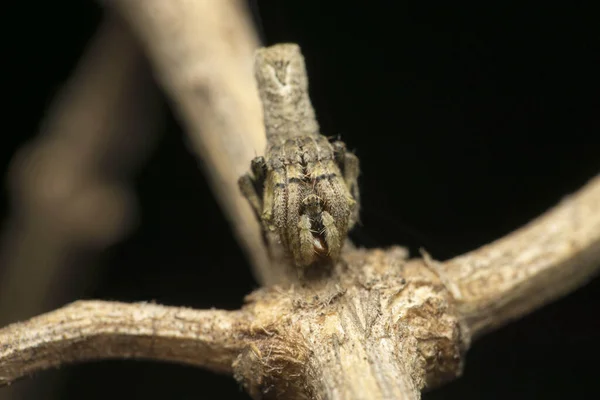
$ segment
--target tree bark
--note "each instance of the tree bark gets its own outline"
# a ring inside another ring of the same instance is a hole
[[[24,323],[13,324],[0,331],[0,384],[7,384],[34,371],[67,363],[102,358],[146,358],[197,365],[219,372],[232,373],[254,398],[319,399],[417,399],[422,388],[436,386],[459,375],[462,370],[462,356],[470,342],[452,304],[452,300],[435,273],[421,260],[406,261],[404,249],[392,248],[388,250],[347,250],[343,261],[325,275],[299,287],[274,287],[260,289],[248,296],[246,305],[239,311],[200,311],[142,303],[130,305],[106,302],[80,302]]]
[[[481,311],[466,307],[445,271],[460,266],[461,257],[441,264],[427,258],[407,260],[405,249],[394,247],[387,250],[346,249],[340,263],[296,285],[264,287],[249,295],[241,311],[198,311],[145,304],[127,305],[116,303],[77,303],[71,308],[0,329],[0,383],[6,384],[33,371],[64,363],[99,358],[150,358],[198,365],[220,372],[231,372],[254,398],[319,399],[349,398],[354,399],[418,398],[421,390],[435,387],[461,375],[465,353],[469,346],[472,332],[479,334],[500,324],[540,305],[539,301],[522,297],[524,307],[504,300],[512,299],[513,289],[504,291],[503,281],[492,280],[488,289],[498,303],[476,303],[490,306],[491,316],[479,316]],[[570,254],[571,264],[540,264],[551,267],[552,274],[529,275],[521,289],[559,288],[544,294],[544,301],[550,301],[565,293],[566,288],[583,283],[597,271],[600,263],[596,257],[577,257],[578,251],[587,254],[589,247],[572,246],[588,243],[593,251],[597,242],[597,217],[589,214],[600,202],[600,179],[596,178],[578,193],[525,228],[482,249],[485,254],[501,254],[501,249],[522,258],[522,263],[506,263],[527,270],[540,270],[539,260],[555,260],[555,254]],[[553,226],[560,227],[552,246],[510,250],[506,243],[521,243],[519,239],[524,232],[548,231]],[[560,253],[555,249],[575,248],[574,253]],[[584,231],[591,241],[578,241]],[[564,267],[583,268],[583,274]],[[465,261],[464,269],[472,265]]]
[[[564,199],[561,204],[534,221],[509,235],[481,248],[443,263],[434,263],[438,272],[455,298],[459,309],[468,324],[473,335],[478,336],[501,326],[567,294],[591,280],[596,274],[600,265],[600,175],[592,180],[577,193]]]
[[[113,0],[139,34],[199,153],[203,155],[217,194],[235,224],[240,239],[253,257],[257,272],[265,286],[247,296],[245,306],[238,311],[201,311],[145,304],[124,305],[119,303],[81,302],[27,322],[14,324],[0,330],[0,384],[7,384],[31,372],[69,362],[101,358],[146,358],[185,363],[233,374],[253,398],[318,399],[418,399],[422,390],[434,387],[460,376],[472,334],[480,335],[559,297],[589,279],[599,269],[598,250],[600,239],[600,177],[593,180],[577,194],[522,229],[474,252],[442,263],[429,258],[407,260],[406,250],[399,248],[365,250],[346,247],[339,262],[329,268],[316,269],[293,280],[279,273],[286,269],[267,260],[254,217],[240,195],[234,182],[247,168],[257,142],[243,132],[257,133],[255,114],[246,107],[257,99],[249,94],[249,40],[239,35],[246,27],[239,13],[226,16],[218,13],[240,4],[234,1],[212,2],[205,1]],[[219,46],[213,48],[208,36],[201,36],[200,32],[215,33]],[[204,21],[211,11],[220,22]],[[241,75],[230,82],[223,77]]]

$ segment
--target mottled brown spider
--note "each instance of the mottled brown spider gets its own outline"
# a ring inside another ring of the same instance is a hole
[[[359,205],[359,194],[357,182],[359,171],[359,159],[347,150],[343,142],[337,140],[332,143],[320,133],[308,95],[308,85],[304,77],[304,60],[297,45],[284,44],[257,51],[255,68],[265,115],[265,124],[267,132],[267,148],[264,156],[255,157],[251,164],[251,172],[239,178],[240,189],[252,206],[266,231],[275,232],[296,266],[304,267],[319,261],[335,261],[339,256],[348,231],[358,219]]]

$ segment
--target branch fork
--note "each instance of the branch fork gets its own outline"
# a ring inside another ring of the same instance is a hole
[[[0,385],[7,385],[34,372],[68,363],[104,358],[141,358],[183,363],[233,375],[253,398],[320,399],[419,399],[420,392],[459,377],[470,341],[564,295],[590,280],[600,268],[600,177],[593,178],[585,187],[539,218],[515,232],[484,247],[442,263],[426,257],[409,260],[401,247],[366,250],[346,246],[339,262],[328,271],[300,279],[286,267],[270,260],[260,239],[257,222],[238,191],[236,181],[264,145],[264,128],[261,124],[260,102],[249,66],[256,42],[239,1],[113,0],[106,3],[120,13],[136,33],[208,171],[218,196],[255,268],[256,275],[264,287],[248,295],[244,307],[237,311],[195,310],[144,303],[130,304],[95,301],[77,302],[47,314],[0,329]]]

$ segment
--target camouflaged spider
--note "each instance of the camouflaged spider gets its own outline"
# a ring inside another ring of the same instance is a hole
[[[256,157],[251,164],[251,174],[246,174],[240,178],[239,183],[241,189],[262,222],[264,229],[277,232],[282,244],[292,257],[295,265],[302,268],[320,260],[337,260],[348,231],[358,219],[359,199],[357,180],[359,169],[359,161],[355,155],[346,151],[345,145],[339,141],[331,143],[321,134],[290,137],[280,137],[276,140],[270,140],[265,157]]]
[[[264,232],[276,232],[284,248],[297,267],[304,267],[319,261],[335,261],[339,256],[348,232],[358,219],[359,207],[359,194],[357,182],[359,171],[359,159],[353,154],[346,151],[346,146],[340,141],[331,142],[321,134],[308,94],[308,82],[304,60],[299,47],[294,44],[281,44],[257,50],[255,61],[255,74],[263,107],[267,141],[265,156],[256,157],[251,163],[251,173],[243,175],[239,180],[241,191],[250,203],[262,224]]]
[[[357,182],[359,171],[359,159],[353,154],[346,151],[346,146],[340,141],[331,142],[321,134],[308,94],[308,82],[304,60],[299,47],[294,44],[280,44],[257,50],[255,61],[255,75],[263,107],[267,141],[265,156],[257,157],[251,162],[251,173],[243,175],[239,180],[240,189],[252,206],[262,224],[264,231],[277,233],[280,241],[296,266],[305,267],[320,261],[334,261],[338,259],[349,229],[357,222],[359,213],[359,194]]]

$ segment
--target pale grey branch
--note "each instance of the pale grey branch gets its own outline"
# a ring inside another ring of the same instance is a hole
[[[238,178],[245,173],[252,158],[263,153],[266,141],[262,117],[262,110],[253,75],[253,62],[257,41],[242,0],[213,1],[209,0],[110,0],[105,3],[119,11],[133,28],[144,47],[153,65],[159,81],[170,98],[190,140],[192,148],[204,165],[204,170],[225,213],[232,224],[237,238],[252,262],[257,279],[266,285],[282,281],[276,271],[271,270],[265,247],[262,241],[258,223],[250,207],[243,198],[237,185]]]
[[[309,97],[308,86],[308,78],[304,58],[297,44],[281,44],[257,50],[255,62],[255,74],[264,113],[264,121],[267,137],[276,136],[284,136],[288,137],[310,135],[314,135],[320,133],[314,110]]]
[[[574,290],[592,279],[600,268],[600,176],[593,179],[577,193],[564,199],[561,204],[527,225],[505,237],[481,248],[443,263],[434,263],[442,278],[455,297],[458,307],[475,336],[508,323]]]

